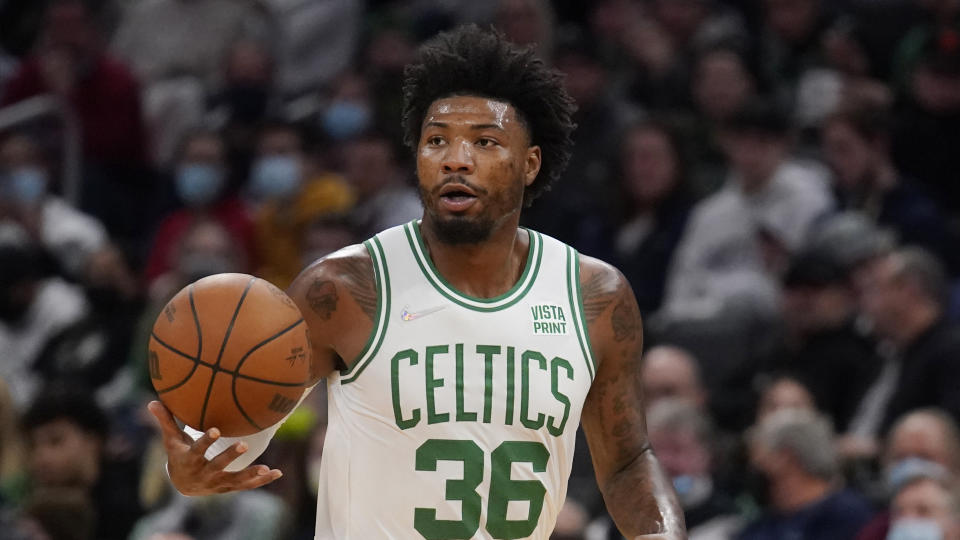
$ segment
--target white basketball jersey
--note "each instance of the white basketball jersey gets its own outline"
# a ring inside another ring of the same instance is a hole
[[[420,235],[418,221],[383,231],[365,244],[373,260],[378,294],[378,306],[374,330],[364,351],[350,369],[328,377],[329,422],[321,467],[317,520],[317,540],[548,538],[565,497],[581,410],[595,371],[580,300],[578,255],[572,248],[528,229],[529,253],[523,274],[511,290],[493,299],[474,298],[458,292],[435,270]]]

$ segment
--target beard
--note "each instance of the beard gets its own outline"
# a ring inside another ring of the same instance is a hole
[[[437,237],[440,242],[447,245],[475,245],[487,240],[503,217],[519,210],[522,203],[524,185],[518,182],[518,189],[512,188],[491,196],[487,190],[473,184],[459,176],[452,176],[430,192],[426,192],[421,186],[418,190],[422,205]],[[437,210],[438,193],[441,188],[450,183],[457,183],[470,187],[481,197],[486,198],[484,211],[475,216],[441,216]]]

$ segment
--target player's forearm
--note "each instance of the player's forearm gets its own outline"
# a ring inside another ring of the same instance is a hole
[[[676,499],[668,477],[664,473],[652,451],[647,449],[626,466],[610,476],[601,489],[608,510],[622,534],[627,538],[641,540],[682,540],[687,539],[682,511]]]

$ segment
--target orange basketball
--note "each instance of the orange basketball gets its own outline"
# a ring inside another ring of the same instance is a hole
[[[278,422],[296,406],[310,380],[310,348],[307,328],[299,309],[285,293],[268,282],[246,274],[217,274],[199,280],[182,289],[164,308],[155,321],[149,343],[148,359],[151,381],[161,400],[176,417],[189,426],[202,431],[215,426],[226,436],[243,436],[260,431]]]

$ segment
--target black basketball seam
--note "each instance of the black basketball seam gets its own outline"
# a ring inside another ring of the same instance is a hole
[[[213,368],[214,364],[205,362],[201,359],[194,358],[165,342],[151,331],[151,337],[158,342],[161,346],[184,358],[194,361],[194,366],[183,381],[162,390],[157,390],[157,393],[163,393],[175,389],[185,383],[193,373],[198,365]],[[233,376],[239,378],[267,384],[282,386],[302,386],[308,383],[309,381],[287,383],[258,378],[254,376],[238,373],[234,371],[221,368],[219,371]]]
[[[159,394],[165,393],[176,389],[186,384],[195,372],[199,364],[203,364],[196,358],[194,358],[168,344],[162,340],[153,332],[151,332],[151,338],[158,342],[162,346],[176,354],[193,361],[193,366],[184,378],[179,382],[161,390],[155,389],[158,395]]]
[[[241,307],[250,289],[256,278],[251,277],[244,289],[237,304],[224,336],[216,362],[212,368],[213,372],[210,380],[201,410],[200,421],[200,430],[205,431],[204,424],[205,416],[209,400],[223,354]]]
[[[288,383],[279,383],[271,381],[263,381],[252,377],[239,374],[241,368],[246,359],[258,349],[266,345],[270,342],[278,338],[305,321],[302,317],[295,322],[275,334],[252,347],[238,362],[234,372],[231,387],[231,391],[234,402],[237,408],[248,422],[257,429],[262,431],[264,429],[254,422],[242,407],[237,396],[236,387],[237,378],[242,377],[266,383],[283,386],[293,385]]]

